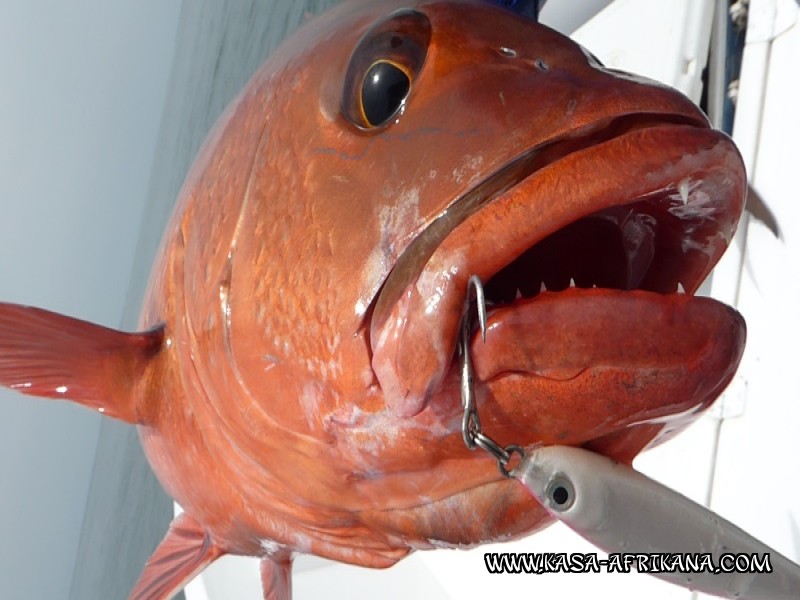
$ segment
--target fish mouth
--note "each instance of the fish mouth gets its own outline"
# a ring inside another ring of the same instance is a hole
[[[455,370],[454,358],[460,320],[466,306],[468,277],[475,274],[485,282],[488,322],[486,344],[474,338],[471,344],[481,399],[488,419],[509,442],[587,445],[620,459],[629,459],[649,443],[690,422],[730,381],[741,357],[746,329],[742,317],[722,303],[692,296],[731,241],[743,207],[745,177],[740,155],[728,137],[711,129],[699,116],[632,114],[597,122],[519,156],[454,202],[406,247],[375,301],[370,324],[373,366],[391,408],[400,416],[413,416],[426,408]],[[589,396],[602,396],[602,409],[586,411]],[[531,402],[536,396],[554,399],[551,403]],[[585,413],[576,426],[574,409]]]
[[[684,115],[665,116],[642,113],[622,116],[599,122],[574,130],[566,136],[528,150],[476,185],[454,202],[410,243],[398,260],[375,300],[371,318],[373,333],[384,324],[392,307],[396,304],[402,291],[419,276],[425,263],[448,235],[460,224],[487,204],[543,169],[578,151],[599,146],[606,142],[643,129],[673,125],[682,125],[704,128],[708,127],[704,121]],[[590,215],[579,215],[578,220]]]

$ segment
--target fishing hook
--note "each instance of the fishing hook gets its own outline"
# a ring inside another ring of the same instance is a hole
[[[474,390],[474,379],[469,345],[473,322],[473,311],[477,310],[477,318],[483,342],[486,338],[486,310],[484,290],[480,278],[473,274],[468,281],[466,308],[461,324],[459,340],[461,379],[461,395],[464,412],[462,420],[462,434],[465,444],[470,451],[479,447],[497,459],[500,472],[507,477],[513,476],[507,467],[513,455],[517,454],[521,460],[525,458],[524,450],[517,445],[502,446],[483,433],[477,409]]]

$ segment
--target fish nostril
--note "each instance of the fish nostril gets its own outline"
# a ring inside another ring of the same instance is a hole
[[[502,56],[509,58],[517,58],[517,51],[512,48],[502,46],[498,49],[498,53]]]

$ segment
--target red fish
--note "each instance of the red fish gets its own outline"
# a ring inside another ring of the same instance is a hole
[[[189,173],[152,274],[138,333],[122,333],[35,308],[0,304],[0,383],[27,394],[68,399],[137,425],[148,460],[165,488],[185,509],[147,564],[132,598],[167,598],[217,557],[227,553],[261,557],[265,598],[288,598],[292,553],[301,552],[371,567],[388,567],[415,549],[472,545],[531,534],[551,520],[518,482],[503,477],[488,454],[468,451],[462,440],[457,343],[471,274],[485,281],[488,318],[485,343],[476,335],[470,343],[478,408],[484,430],[500,443],[580,445],[625,462],[685,427],[718,396],[733,376],[744,346],[745,322],[731,307],[692,295],[720,257],[736,228],[746,194],[744,168],[736,148],[690,101],[671,89],[604,68],[581,47],[547,28],[480,2],[383,2],[348,2],[300,30],[268,60],[221,118]]]

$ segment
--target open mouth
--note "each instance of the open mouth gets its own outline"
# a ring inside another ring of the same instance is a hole
[[[742,211],[744,180],[741,160],[728,137],[686,117],[638,115],[619,116],[523,154],[458,199],[409,244],[394,266],[373,306],[370,327],[373,367],[390,406],[401,416],[412,416],[422,410],[439,391],[446,374],[452,370],[460,319],[465,307],[468,277],[475,274],[484,282],[489,319],[494,325],[514,321],[521,331],[491,345],[492,351],[476,349],[476,369],[482,377],[519,368],[519,352],[511,352],[514,344],[536,357],[537,376],[547,371],[542,361],[577,363],[584,356],[563,346],[567,337],[585,336],[576,342],[588,348],[585,367],[600,366],[620,357],[629,363],[640,362],[642,350],[634,341],[647,337],[668,340],[675,351],[659,357],[680,369],[679,347],[700,356],[708,342],[694,337],[690,349],[681,342],[674,310],[690,315],[680,327],[691,331],[703,318],[722,328],[730,317],[728,309],[668,301],[661,295],[693,294],[727,247]],[[538,300],[543,290],[562,291],[574,286],[583,303],[555,313]],[[738,354],[720,349],[706,366],[724,379],[731,373],[726,361],[738,361]],[[546,360],[534,343],[561,350]],[[614,317],[624,302],[630,323]],[[541,322],[558,319],[558,329],[542,327]],[[614,338],[619,352],[603,341]],[[703,403],[709,399],[693,397],[686,402]],[[703,335],[713,339],[713,330],[706,328]],[[596,323],[587,324],[590,311]]]
[[[543,282],[546,289],[557,290],[566,288],[572,279],[578,287],[607,287],[619,289],[643,289],[665,293],[677,290],[679,281],[684,289],[693,289],[701,282],[683,282],[679,278],[692,279],[692,270],[685,268],[686,241],[689,235],[700,245],[706,245],[699,239],[704,233],[714,235],[714,224],[702,231],[707,209],[694,203],[688,206],[693,183],[689,177],[675,183],[674,189],[656,191],[627,205],[610,207],[579,218],[524,252],[490,282],[487,299],[498,302],[513,300],[518,289],[525,297],[536,296]],[[567,137],[530,150],[478,184],[451,205],[408,245],[375,300],[371,318],[373,331],[384,323],[403,290],[417,278],[430,257],[449,234],[470,216],[538,171],[574,153],[647,129],[682,126],[707,129],[706,123],[683,116],[665,117],[661,115],[634,114],[619,117],[574,131]]]
[[[685,204],[681,196],[676,199],[662,196],[639,200],[627,205],[604,209],[575,221],[553,233],[526,250],[508,265],[491,277],[485,288],[487,305],[507,305],[521,298],[533,298],[543,291],[561,291],[570,287],[650,291],[664,294],[694,289],[698,283],[687,265],[684,228],[685,224],[670,211],[679,211]],[[685,192],[687,202],[689,183],[685,182]]]

